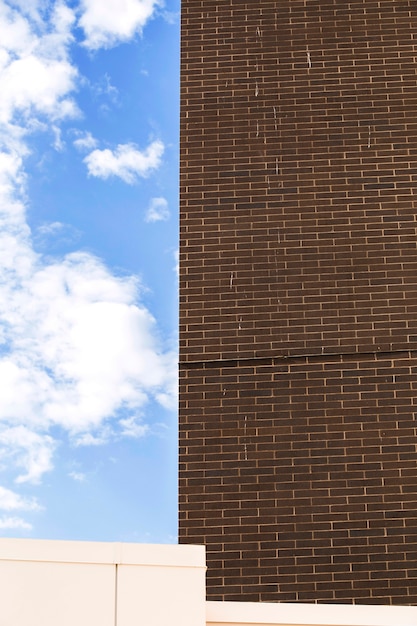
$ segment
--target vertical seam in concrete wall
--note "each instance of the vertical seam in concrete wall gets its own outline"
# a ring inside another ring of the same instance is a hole
[[[117,626],[118,624],[118,565],[116,562],[115,567],[115,571],[114,592],[114,625]]]

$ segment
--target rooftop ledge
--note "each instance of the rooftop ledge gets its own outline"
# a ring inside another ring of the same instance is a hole
[[[205,550],[204,546],[188,545],[178,545],[138,544],[124,543],[42,540],[0,538],[0,561],[30,561],[56,563],[100,564],[114,564],[175,567],[192,567],[205,568]]]
[[[369,605],[322,604],[281,603],[225,602],[206,602],[206,626],[244,626],[248,625],[265,626],[417,626],[417,607]]]

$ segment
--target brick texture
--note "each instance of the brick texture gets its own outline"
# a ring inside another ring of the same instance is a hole
[[[180,542],[208,545],[208,598],[231,600],[417,604],[417,236],[417,4],[412,0],[256,0],[182,0],[180,299]]]

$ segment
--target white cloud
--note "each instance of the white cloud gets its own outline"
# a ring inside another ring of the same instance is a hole
[[[41,508],[38,504],[35,499],[31,498],[24,498],[16,493],[10,490],[0,486],[0,510],[7,511],[19,510],[32,511],[37,511]]]
[[[108,73],[105,73],[98,82],[92,85],[92,90],[95,96],[98,97],[107,96],[115,105],[118,101],[119,91],[111,82],[111,79]]]
[[[8,0],[9,4],[19,9],[22,13],[22,14],[26,15],[36,22],[41,22],[41,15],[45,8],[45,0]]]
[[[72,471],[69,473],[69,477],[73,479],[74,481],[79,482],[85,482],[86,478],[84,473]]]
[[[33,233],[33,242],[37,250],[47,249],[49,251],[72,247],[78,242],[81,237],[81,232],[67,223],[56,222],[42,224],[35,229]]]
[[[59,152],[64,150],[65,146],[65,144],[62,139],[62,132],[61,130],[58,126],[54,125],[52,127],[52,131],[54,136],[54,140],[53,145],[54,149]]]
[[[166,10],[165,9],[162,13],[163,18],[167,23],[172,25],[180,22],[180,11],[175,12]]]
[[[64,229],[65,229],[66,225],[60,222],[51,222],[49,223],[45,223],[41,225],[37,228],[37,231],[42,235],[48,235],[46,236],[52,235],[54,236],[58,234]]]
[[[77,111],[77,107],[69,95],[75,87],[77,72],[68,57],[68,46],[72,40],[71,29],[75,19],[72,11],[62,3],[58,2],[55,6],[51,19],[51,30],[46,34],[39,34],[35,24],[2,3],[0,5],[0,81],[2,88],[0,103],[0,122],[5,123],[16,121],[17,114],[23,114],[26,119],[35,113],[47,115],[53,120],[75,115]]]
[[[88,253],[73,253],[54,263],[44,265],[27,249],[19,249],[18,241],[0,237],[0,249],[3,242],[9,257],[22,257],[19,267],[19,275],[0,286],[0,324],[5,352],[0,359],[0,375],[5,386],[0,398],[0,420],[46,429],[56,424],[75,436],[101,427],[104,421],[121,411],[145,406],[151,396],[157,398],[168,383],[169,356],[161,353],[156,338],[155,320],[146,308],[138,302],[141,287],[133,277],[121,278],[111,275],[101,262]],[[39,474],[29,463],[29,456],[21,454],[27,460],[26,473],[20,480],[36,480]],[[48,469],[46,450],[42,450],[42,460],[36,461],[40,468]],[[13,440],[13,448],[19,445],[24,433]],[[25,445],[32,451],[36,442],[25,440]],[[0,431],[0,446],[5,437]]]
[[[84,433],[76,438],[74,442],[76,446],[100,446],[108,443],[110,438],[113,433],[110,428],[106,428],[101,430],[99,434],[93,434],[90,432]]]
[[[20,111],[28,115],[31,109],[35,108],[39,111],[57,119],[75,114],[76,108],[71,100],[63,97],[74,84],[75,76],[75,71],[69,64],[58,61],[41,58],[33,55],[13,61],[4,69],[0,75],[2,87],[2,98],[0,102],[0,121],[5,122],[10,120],[13,112]]]
[[[84,43],[86,47],[95,50],[103,47],[108,48],[120,42],[129,40],[137,33],[141,33],[145,25],[153,16],[157,8],[162,3],[158,0],[81,0],[82,13],[79,22],[85,33],[86,38]]]
[[[31,530],[33,526],[22,519],[18,517],[2,516],[4,517],[0,517],[0,530]]]
[[[74,140],[73,144],[76,148],[78,150],[82,151],[86,151],[94,149],[97,145],[97,141],[89,131],[84,133],[79,133],[78,139]]]
[[[87,156],[84,160],[90,176],[106,179],[113,176],[121,178],[125,182],[129,184],[135,183],[138,177],[147,177],[151,171],[159,167],[164,150],[164,145],[160,140],[153,141],[143,152],[139,150],[132,144],[119,144],[114,152],[109,149],[101,150],[96,149]]]
[[[145,217],[145,221],[148,222],[165,221],[169,219],[170,215],[168,204],[167,200],[162,197],[155,197],[157,198],[152,198],[148,209]]]
[[[135,438],[139,438],[144,436],[149,433],[149,425],[141,423],[140,419],[138,420],[136,416],[132,416],[125,419],[120,420],[121,431],[121,435]]]
[[[38,483],[45,472],[52,470],[52,458],[55,445],[53,439],[44,433],[40,434],[25,426],[16,426],[18,427],[5,428],[0,433],[0,454],[19,469],[23,469],[23,473],[19,474],[16,479],[16,483]],[[12,389],[16,395],[17,388],[12,385]],[[3,363],[0,363],[0,373],[2,373],[2,367]],[[6,377],[5,384],[11,382]],[[6,394],[10,397],[10,393]],[[14,383],[19,382],[15,380]],[[25,390],[23,387],[23,394]]]

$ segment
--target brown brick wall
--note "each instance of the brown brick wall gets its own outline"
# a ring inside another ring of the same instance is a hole
[[[417,5],[414,1],[264,0],[182,0],[180,387],[180,541],[208,544],[208,594],[211,599],[417,603],[417,460],[416,445],[417,303],[416,188],[417,170]]]

